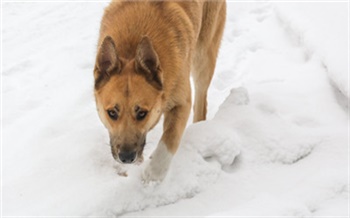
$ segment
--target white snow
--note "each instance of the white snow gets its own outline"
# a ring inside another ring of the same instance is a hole
[[[310,58],[310,56],[317,56],[324,66],[331,80],[343,94],[349,97],[350,95],[348,85],[348,53],[349,49],[348,42],[348,31],[349,21],[345,19],[348,15],[348,3],[340,2],[336,3],[328,2],[321,2],[317,4],[308,2],[310,3],[297,4],[293,3],[279,3],[275,4],[278,18],[296,45],[303,47],[306,59]]]
[[[348,217],[349,189],[348,170],[349,156],[348,137],[349,128],[348,99],[349,95],[348,76],[348,2],[309,3],[259,2],[251,3],[228,2],[227,23],[215,74],[208,95],[208,121],[188,125],[179,150],[172,163],[167,177],[162,183],[145,185],[141,181],[141,174],[162,133],[161,121],[148,136],[144,164],[127,167],[128,177],[118,176],[119,167],[113,160],[108,143],[108,135],[97,115],[93,95],[93,70],[100,19],[106,2],[60,2],[2,3],[2,129],[2,190],[2,216],[209,216],[291,216],[295,217],[318,216],[339,216]]]

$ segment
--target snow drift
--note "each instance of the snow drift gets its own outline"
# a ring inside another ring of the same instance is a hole
[[[2,215],[7,216],[182,216],[348,216],[348,127],[349,115],[339,103],[334,92],[334,85],[348,98],[345,72],[348,66],[344,51],[348,38],[344,36],[344,28],[348,24],[346,3],[228,3],[227,23],[215,74],[208,95],[208,121],[188,125],[179,150],[175,157],[168,175],[163,183],[146,186],[141,183],[140,175],[145,164],[128,167],[128,177],[118,176],[118,168],[111,157],[107,133],[97,117],[93,96],[93,79],[92,75],[100,18],[106,3],[90,2],[10,3],[3,3],[2,55],[2,192]],[[162,133],[161,122],[148,136],[145,163],[157,143]]]

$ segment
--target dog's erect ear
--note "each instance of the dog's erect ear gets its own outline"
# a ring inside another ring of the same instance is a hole
[[[94,74],[95,80],[95,89],[97,89],[103,85],[110,77],[112,73],[116,72],[120,72],[121,68],[121,63],[118,57],[117,53],[113,39],[109,36],[106,36],[103,41],[99,48],[99,50],[97,56]]]
[[[151,83],[154,87],[160,90],[162,89],[162,75],[159,61],[158,56],[152,45],[150,39],[146,36],[141,39],[141,40],[137,47],[135,61],[136,69],[137,73],[139,73],[145,76],[146,80]]]
[[[117,53],[113,39],[109,36],[108,36],[106,37],[105,37],[99,49],[96,62],[96,65],[100,73],[105,75],[110,76],[112,72],[120,68],[120,61],[119,61]]]

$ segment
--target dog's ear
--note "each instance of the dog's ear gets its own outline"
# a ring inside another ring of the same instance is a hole
[[[139,43],[137,47],[135,61],[135,65],[137,73],[144,75],[147,81],[153,85],[153,86],[159,90],[163,89],[162,88],[162,74],[159,61],[158,56],[152,45],[151,41],[150,40],[147,36],[144,36]]]
[[[100,46],[98,52],[96,61],[95,72],[95,85],[96,87],[97,83],[109,78],[113,72],[119,72],[121,67],[121,63],[118,57],[117,53],[113,39],[109,36],[106,36]]]

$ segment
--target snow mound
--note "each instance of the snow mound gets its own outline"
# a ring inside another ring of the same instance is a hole
[[[142,210],[151,207],[157,207],[173,203],[185,198],[191,198],[196,194],[204,190],[209,186],[215,183],[223,171],[223,167],[232,165],[235,159],[240,153],[240,141],[236,133],[228,127],[225,127],[225,122],[216,119],[209,121],[205,121],[194,124],[188,127],[184,135],[179,149],[174,158],[168,175],[162,183],[153,183],[149,185],[145,185],[141,183],[140,175],[146,164],[145,162],[140,166],[129,167],[128,178],[119,177],[120,182],[108,199],[116,204],[114,209],[106,208],[101,214],[120,215],[129,212]],[[100,210],[99,213],[94,215],[100,215]]]
[[[225,120],[226,124],[231,127],[227,129],[236,129],[240,136],[242,141],[242,145],[247,152],[253,156],[247,157],[254,161],[271,162],[278,162],[286,164],[291,164],[301,159],[309,154],[318,142],[313,138],[309,136],[299,128],[289,122],[286,121],[273,111],[269,109],[267,105],[263,106],[260,104],[257,106],[246,104],[249,102],[247,90],[243,88],[236,89],[232,89],[230,95],[220,107],[220,109],[214,119]],[[226,118],[230,115],[230,119]]]
[[[277,115],[267,115],[265,110],[249,103],[248,91],[244,88],[231,89],[230,94],[220,108],[213,120],[199,122],[188,127],[183,137],[181,145],[174,159],[167,177],[162,183],[146,186],[142,185],[139,176],[146,163],[139,167],[130,168],[129,177],[122,179],[122,183],[116,188],[113,200],[116,206],[115,210],[108,212],[115,215],[119,215],[129,212],[170,204],[186,198],[191,198],[217,181],[225,168],[233,165],[235,160],[242,150],[241,159],[251,163],[273,163],[292,164],[309,155],[313,149],[319,142],[313,137],[309,137],[298,128],[287,122]],[[281,207],[281,213],[287,210],[286,214],[307,214],[304,207],[295,207],[285,202],[279,203]],[[247,205],[257,205],[267,199],[258,197],[252,202]],[[268,200],[274,204],[280,200],[272,198]],[[266,214],[276,207],[270,209],[266,208]],[[263,209],[256,214],[265,214]]]
[[[225,123],[219,120],[213,120],[198,123],[191,126],[187,129],[183,139],[183,144],[191,149],[196,150],[204,159],[209,161],[216,160],[222,167],[231,165],[234,161],[235,157],[240,154],[240,141],[237,135],[234,130],[230,129]]]

